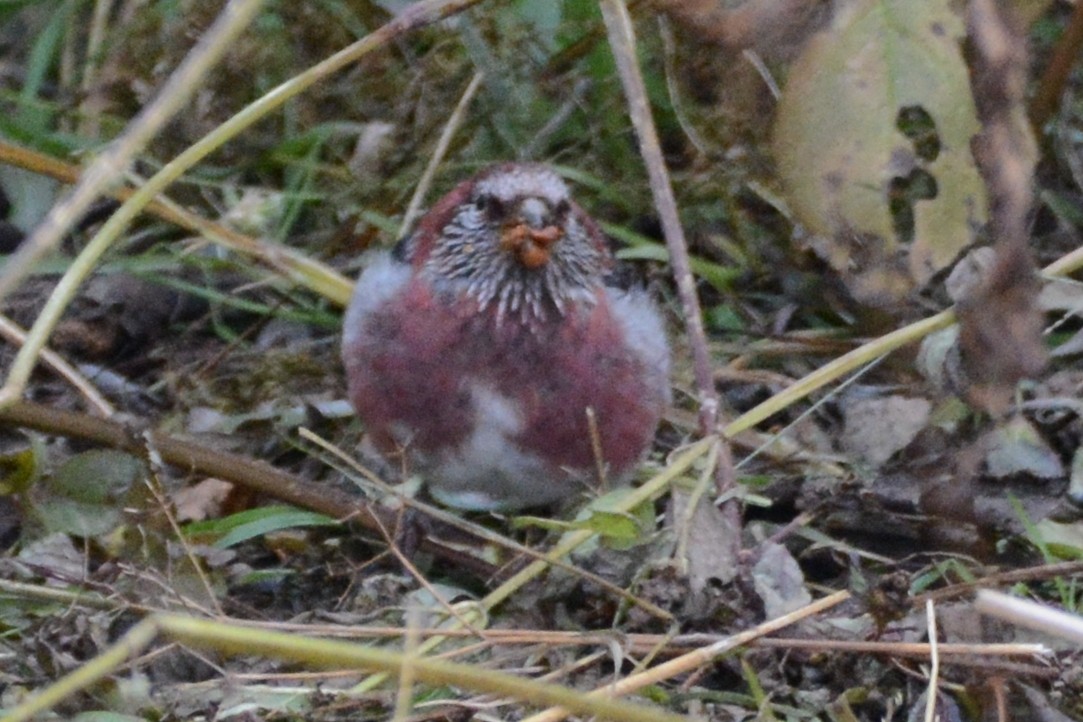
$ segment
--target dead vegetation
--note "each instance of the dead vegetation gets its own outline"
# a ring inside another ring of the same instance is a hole
[[[940,718],[982,720],[1083,717],[1083,685],[1074,644],[977,614],[975,589],[1000,589],[1075,613],[1083,547],[1083,415],[1078,281],[1083,210],[1083,120],[1077,59],[1083,19],[1080,3],[902,2],[630,2],[628,25],[618,3],[352,2],[193,2],[25,3],[4,9],[0,184],[7,204],[0,230],[0,369],[0,708],[7,719],[107,711],[117,719],[562,719],[918,719],[936,704]],[[418,212],[480,166],[507,160],[545,161],[558,169],[666,307],[676,359],[673,403],[635,485],[532,518],[453,514],[426,504],[415,480],[365,468],[338,358],[340,308],[370,249],[391,245]],[[175,108],[153,117],[163,87],[176,87]]]

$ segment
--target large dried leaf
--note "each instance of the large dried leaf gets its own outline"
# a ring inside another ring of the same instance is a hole
[[[892,456],[910,444],[920,431],[927,426],[932,408],[931,403],[926,399],[893,395],[884,397],[862,398],[844,398],[842,404],[844,427],[841,443],[845,450],[857,456],[875,469],[887,463]]]
[[[779,170],[799,219],[818,236],[817,249],[841,274],[858,300],[883,305],[893,303],[953,261],[970,242],[986,216],[986,193],[970,150],[971,138],[980,130],[960,46],[965,28],[946,0],[856,0],[841,9],[831,27],[813,38],[793,66],[780,102],[774,140]]]

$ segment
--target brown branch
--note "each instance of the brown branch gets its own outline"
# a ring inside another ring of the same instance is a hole
[[[913,598],[914,607],[923,606],[927,599],[940,603],[947,600],[972,596],[977,589],[1004,587],[1020,583],[1032,583],[1062,577],[1069,578],[1083,574],[1083,561],[1069,561],[1003,571],[986,575],[969,582],[958,583],[918,595]]]
[[[141,434],[120,423],[79,413],[26,402],[19,402],[0,410],[0,425],[24,427],[107,446],[142,456],[149,445],[165,462],[186,472],[216,477],[290,504],[321,513],[381,535],[383,529],[395,528],[397,513],[331,487],[313,483],[242,455],[212,449],[156,431]],[[418,542],[422,549],[486,577],[492,576],[496,569],[479,559],[460,553],[426,536]],[[455,535],[461,538],[464,532],[458,531]]]
[[[1036,375],[1044,367],[1047,355],[1042,340],[1043,315],[1036,302],[1040,284],[1028,244],[1033,176],[1037,153],[1024,112],[1027,59],[1026,35],[1023,29],[1002,14],[995,0],[972,0],[968,12],[968,29],[973,49],[972,87],[982,130],[972,143],[972,151],[989,192],[990,218],[987,230],[996,247],[996,259],[986,277],[955,306],[959,322],[959,346],[966,385],[965,394],[969,402],[996,415],[1008,410],[1018,380]]]
[[[674,280],[682,307],[699,404],[699,420],[701,433],[706,436],[718,433],[720,401],[714,382],[713,368],[686,240],[660,143],[651,113],[646,87],[637,63],[634,29],[622,0],[602,0],[600,6],[617,69],[626,98],[629,116],[633,125],[648,174],[649,184],[662,227]],[[736,479],[728,439],[721,437],[720,453],[715,470],[716,491],[720,496],[736,487]],[[731,531],[732,547],[723,553],[729,559],[736,560],[739,551],[741,519],[739,506],[735,499],[722,504],[721,513]]]
[[[719,399],[714,385],[712,364],[686,241],[660,143],[650,110],[645,84],[638,69],[634,35],[625,7],[614,0],[601,3],[602,16],[609,33],[610,45],[625,94],[629,116],[638,139],[656,209],[663,231],[671,268],[684,316],[685,329],[693,361],[693,371],[700,404],[700,430],[705,436],[714,433],[717,422]]]

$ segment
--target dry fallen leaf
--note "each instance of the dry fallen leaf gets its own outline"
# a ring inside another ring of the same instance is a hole
[[[928,423],[932,406],[926,399],[893,395],[881,397],[844,399],[842,407],[844,426],[841,442],[845,450],[858,456],[865,462],[875,468],[882,466],[897,452],[906,447]]]
[[[227,498],[233,488],[232,484],[216,478],[208,478],[196,484],[177,490],[172,496],[176,517],[179,522],[199,521],[220,516]]]
[[[752,570],[753,586],[764,604],[766,618],[773,619],[797,610],[811,603],[812,599],[799,565],[788,550],[783,545],[767,541],[762,548],[762,553]]]
[[[840,9],[830,28],[814,37],[792,67],[779,104],[774,143],[779,172],[799,220],[816,235],[812,246],[840,273],[852,294],[862,303],[891,306],[947,266],[973,241],[986,216],[986,193],[971,154],[970,141],[980,130],[960,45],[965,28],[947,0],[861,0]]]

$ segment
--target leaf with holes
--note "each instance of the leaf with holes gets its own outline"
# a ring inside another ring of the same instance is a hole
[[[841,275],[856,299],[883,307],[897,302],[952,262],[969,245],[986,217],[986,193],[970,150],[971,139],[980,129],[960,46],[965,28],[946,0],[856,0],[840,12],[832,26],[812,39],[794,64],[780,100],[773,142],[779,171],[798,219],[817,235],[812,245]]]

